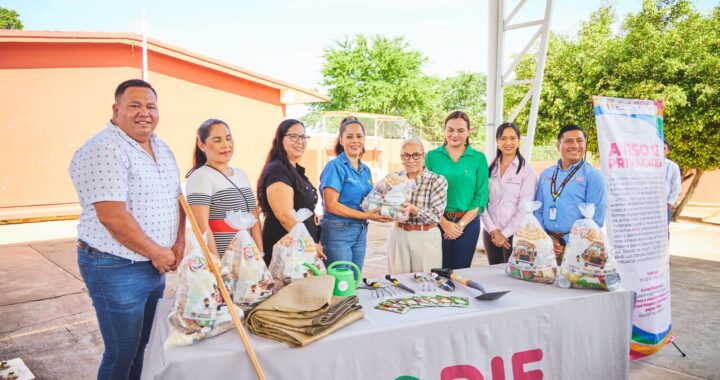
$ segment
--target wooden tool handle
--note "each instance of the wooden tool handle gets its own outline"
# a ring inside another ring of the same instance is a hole
[[[451,279],[459,282],[467,286],[475,289],[478,290],[483,293],[486,293],[485,289],[478,283],[474,281],[466,279],[454,273],[450,275]]]
[[[179,197],[180,202],[190,223],[209,268],[215,277],[219,290],[226,304],[236,330],[240,337],[259,380],[266,380],[263,371],[251,346],[244,328],[219,272],[204,241],[202,234],[196,221],[184,196],[182,193]]]

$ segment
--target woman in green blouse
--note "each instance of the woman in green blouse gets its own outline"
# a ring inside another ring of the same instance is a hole
[[[442,249],[443,253],[442,265],[446,268],[458,269],[470,267],[480,233],[480,224],[478,216],[484,211],[488,200],[488,164],[484,154],[474,149],[469,145],[470,121],[467,115],[461,111],[454,111],[445,119],[444,128],[444,145],[428,152],[426,158],[426,166],[428,170],[445,177],[448,183],[447,204],[444,214],[440,221],[440,228],[443,235]]]

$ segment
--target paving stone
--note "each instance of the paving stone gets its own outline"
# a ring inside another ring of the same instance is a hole
[[[0,260],[3,264],[0,269],[0,306],[36,301],[81,292],[84,288],[84,284],[28,246],[12,246],[0,248]]]
[[[66,239],[29,245],[33,249],[52,262],[81,281],[82,280],[77,262],[77,256],[76,251],[77,243],[76,239]]]

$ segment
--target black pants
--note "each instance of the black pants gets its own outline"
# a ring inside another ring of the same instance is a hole
[[[454,240],[442,239],[442,249],[443,255],[442,262],[443,268],[461,269],[471,267],[472,260],[475,252],[480,231],[480,218],[477,217],[467,224],[462,235]],[[441,233],[444,234],[444,232],[440,226]],[[455,219],[450,221],[456,222]]]
[[[491,265],[503,263],[507,263],[512,252],[512,249],[513,248],[507,249],[498,247],[492,242],[491,235],[487,231],[483,230],[483,243],[485,250],[487,254],[489,265]],[[511,246],[512,247],[512,242],[513,236],[508,238]]]

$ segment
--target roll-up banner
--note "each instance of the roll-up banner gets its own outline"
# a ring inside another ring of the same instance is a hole
[[[672,340],[671,325],[670,281],[668,247],[668,227],[664,170],[663,121],[663,101],[615,98],[594,96],[593,101],[602,171],[607,179],[609,190],[608,211],[606,221],[608,237],[616,259],[623,286],[636,291],[637,297],[634,311],[630,357],[636,359],[655,353]]]

